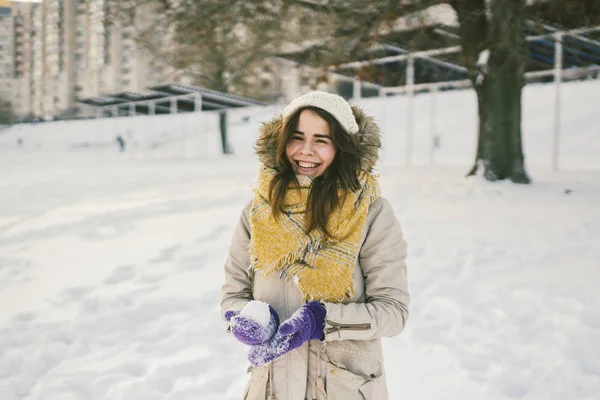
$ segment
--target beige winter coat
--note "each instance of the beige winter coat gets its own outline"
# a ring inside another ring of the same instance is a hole
[[[380,338],[398,335],[404,328],[407,320],[409,299],[405,261],[407,248],[397,219],[389,202],[382,196],[371,205],[361,239],[361,244],[354,270],[355,295],[341,304],[325,303],[327,311],[326,335],[324,341],[313,340],[272,362],[273,374],[269,383],[269,365],[251,369],[251,376],[242,398],[246,400],[267,400],[268,386],[272,387],[277,400],[296,400],[313,399],[313,385],[319,373],[325,380],[326,398],[318,389],[316,399],[341,400],[361,399],[370,400],[388,400],[382,348]],[[248,215],[249,203],[243,211],[239,224],[234,235],[229,256],[225,266],[225,282],[222,288],[221,314],[230,309],[241,310],[250,300],[259,300],[269,303],[278,313],[282,321],[288,318],[304,304],[300,291],[291,283],[285,283],[275,274],[264,276],[251,270],[248,250],[251,232]],[[365,137],[363,142],[376,139],[378,146],[379,132],[375,124],[358,110],[353,109],[363,135],[377,134],[377,138]],[[266,135],[274,133],[268,129],[277,129],[278,120],[266,125]],[[259,154],[263,162],[270,149],[261,147],[259,142]],[[364,163],[370,170],[375,160],[363,159]],[[365,158],[371,150],[366,149]],[[261,138],[266,138],[264,129]]]

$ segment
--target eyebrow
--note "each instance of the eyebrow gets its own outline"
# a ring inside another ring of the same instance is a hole
[[[323,134],[316,134],[313,136],[320,138],[326,138],[331,139],[331,136]],[[293,133],[294,134],[300,134],[304,135],[304,132],[298,130],[294,130]]]

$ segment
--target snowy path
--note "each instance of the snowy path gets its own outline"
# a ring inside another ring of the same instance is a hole
[[[257,165],[251,159],[235,158],[204,161],[142,161],[118,155],[85,160],[81,154],[4,154],[0,160],[0,313],[0,399],[50,400],[238,399],[246,381],[243,348],[224,332],[218,309],[222,267],[241,208],[249,199]],[[600,389],[600,299],[596,285],[600,278],[600,173],[575,172],[555,174],[533,170],[534,186],[526,187],[461,179],[464,169],[411,169],[382,167],[383,194],[393,203],[409,242],[409,274],[412,302],[409,328],[399,337],[385,340],[391,399],[596,399]]]

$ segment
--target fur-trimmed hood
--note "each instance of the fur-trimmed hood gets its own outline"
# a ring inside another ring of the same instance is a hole
[[[358,124],[359,128],[357,135],[360,143],[359,154],[361,162],[361,170],[367,172],[371,172],[377,161],[381,144],[381,133],[379,128],[372,117],[367,116],[363,110],[356,106],[352,106],[352,110]],[[275,168],[276,152],[277,146],[283,124],[283,119],[282,114],[263,124],[260,131],[260,135],[255,148],[260,161],[266,166],[271,168]]]

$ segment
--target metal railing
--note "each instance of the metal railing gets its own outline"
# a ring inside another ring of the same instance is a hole
[[[402,61],[407,61],[406,76],[406,85],[395,87],[380,88],[380,96],[386,97],[390,94],[407,94],[406,143],[406,166],[412,165],[412,145],[414,132],[413,123],[413,97],[416,92],[431,91],[434,95],[431,101],[435,102],[435,93],[441,89],[464,89],[472,87],[472,83],[469,79],[453,81],[435,82],[419,84],[414,84],[414,58],[431,58],[438,55],[455,53],[461,51],[461,46],[450,47],[409,53],[395,56],[385,57],[368,61],[354,62],[343,64],[337,68],[353,68],[357,69],[372,64],[383,64]],[[595,26],[561,31],[557,30],[551,33],[539,35],[527,36],[526,41],[532,41],[547,38],[553,38],[555,42],[554,69],[529,72],[525,74],[526,81],[542,77],[554,77],[555,91],[552,153],[551,157],[552,167],[555,171],[559,169],[559,162],[561,127],[561,85],[563,78],[575,78],[587,74],[600,71],[600,66],[596,65],[575,68],[563,69],[563,38],[568,35],[585,42],[600,46],[599,42],[580,35],[600,30],[600,26]],[[353,93],[360,94],[360,87],[354,88]],[[355,78],[354,85],[361,85],[361,81]],[[432,110],[437,109],[433,103]]]

